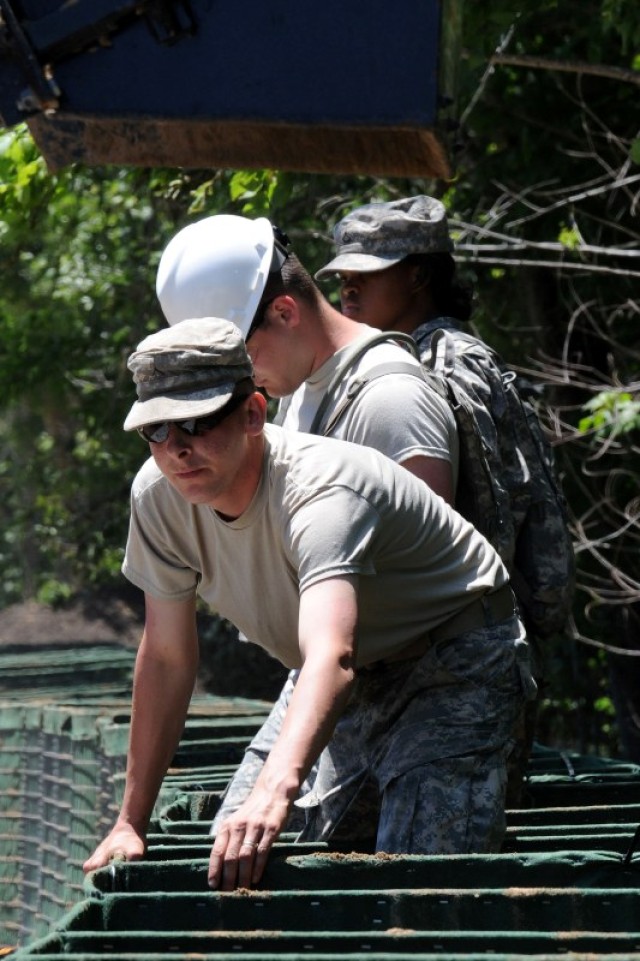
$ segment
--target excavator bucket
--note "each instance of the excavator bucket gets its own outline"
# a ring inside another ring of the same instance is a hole
[[[51,171],[72,163],[243,169],[252,168],[444,178],[450,177],[447,131],[454,125],[455,83],[461,0],[421,0],[390,5],[384,0],[350,3],[339,0],[270,0],[269,4],[246,0],[0,0],[0,124],[8,128],[25,120]]]

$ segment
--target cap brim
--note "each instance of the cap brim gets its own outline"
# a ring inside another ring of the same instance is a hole
[[[316,280],[341,271],[350,272],[372,272],[385,269],[394,265],[404,259],[404,255],[399,257],[386,258],[367,254],[354,252],[339,255],[314,274]]]
[[[164,421],[184,420],[195,417],[199,417],[214,413],[223,407],[231,398],[236,386],[236,382],[184,395],[173,393],[169,395],[159,395],[144,401],[135,401],[123,425],[125,431],[131,431],[148,424]]]

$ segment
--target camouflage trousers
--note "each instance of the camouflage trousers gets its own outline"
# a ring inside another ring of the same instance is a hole
[[[316,767],[296,807],[306,815],[299,840],[328,840],[358,844],[358,840],[372,837],[375,850],[393,853],[478,853],[499,850],[505,827],[506,762],[514,743],[512,735],[527,698],[534,696],[535,688],[528,661],[528,649],[520,621],[515,618],[434,644],[421,657],[399,662],[381,662],[358,671],[350,701]],[[278,732],[295,679],[293,675],[263,729],[257,735],[227,793],[212,830],[247,797]]]
[[[213,821],[210,833],[214,837],[219,826],[225,818],[235,812],[249,796],[274,743],[278,736],[299,674],[299,670],[292,670],[289,675],[268,717],[247,748],[242,761],[226,788],[221,801],[221,805]],[[288,831],[300,831],[304,825],[306,819],[301,811],[294,809],[287,825]],[[301,789],[302,796],[311,789],[317,770],[316,764]]]

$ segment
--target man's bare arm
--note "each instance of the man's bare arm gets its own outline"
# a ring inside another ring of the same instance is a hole
[[[424,482],[429,488],[442,497],[449,505],[454,506],[455,492],[453,484],[453,474],[450,462],[446,460],[418,455],[404,460],[401,466]]]
[[[124,796],[121,810],[113,829],[83,866],[86,872],[103,866],[115,857],[136,860],[144,856],[148,825],[162,781],[180,740],[197,673],[198,649],[194,599],[177,602],[163,601],[145,594],[146,613],[145,627],[136,660],[134,676],[131,725]]]
[[[357,619],[357,583],[355,578],[340,577],[324,581],[307,589],[301,596],[299,622],[300,649],[304,662],[279,735],[249,797],[242,806],[221,825],[213,846],[209,871],[210,887],[231,891],[237,886],[245,887],[260,880],[272,845],[285,824],[291,806],[310,768],[328,742],[348,700],[355,674],[355,643]]]

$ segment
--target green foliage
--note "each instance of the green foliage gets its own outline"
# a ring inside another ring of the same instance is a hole
[[[637,5],[634,0],[603,0],[602,7],[602,22],[606,31],[616,34],[622,42],[622,50],[624,54],[633,53],[637,54],[640,47],[640,21],[637,14]]]
[[[255,217],[267,216],[276,205],[274,200],[279,181],[277,172],[268,170],[261,171],[237,171],[232,175],[229,185],[230,199],[240,205],[240,211],[244,216]]]
[[[607,659],[603,651],[583,652],[576,643],[563,638],[557,638],[545,644],[545,680],[536,723],[536,737],[541,743],[558,745],[584,753],[590,753],[610,756],[619,753],[619,733],[616,721],[616,713],[609,689]]]
[[[584,409],[589,412],[588,416],[581,418],[577,427],[584,433],[592,432],[601,437],[615,438],[622,434],[640,429],[640,401],[636,400],[632,394],[626,391],[604,391],[599,393],[584,404]]]
[[[0,509],[4,534],[0,550],[4,569],[12,572],[0,584],[0,602],[30,594],[63,597],[71,588],[114,573],[113,545],[126,537],[126,490],[144,450],[119,429],[133,396],[125,358],[138,340],[161,322],[153,294],[153,282],[159,253],[157,236],[172,230],[171,208],[156,191],[149,175],[136,171],[70,170],[50,176],[24,128],[4,133],[0,141],[0,190],[3,196],[0,217],[0,388],[4,426],[0,452]]]

